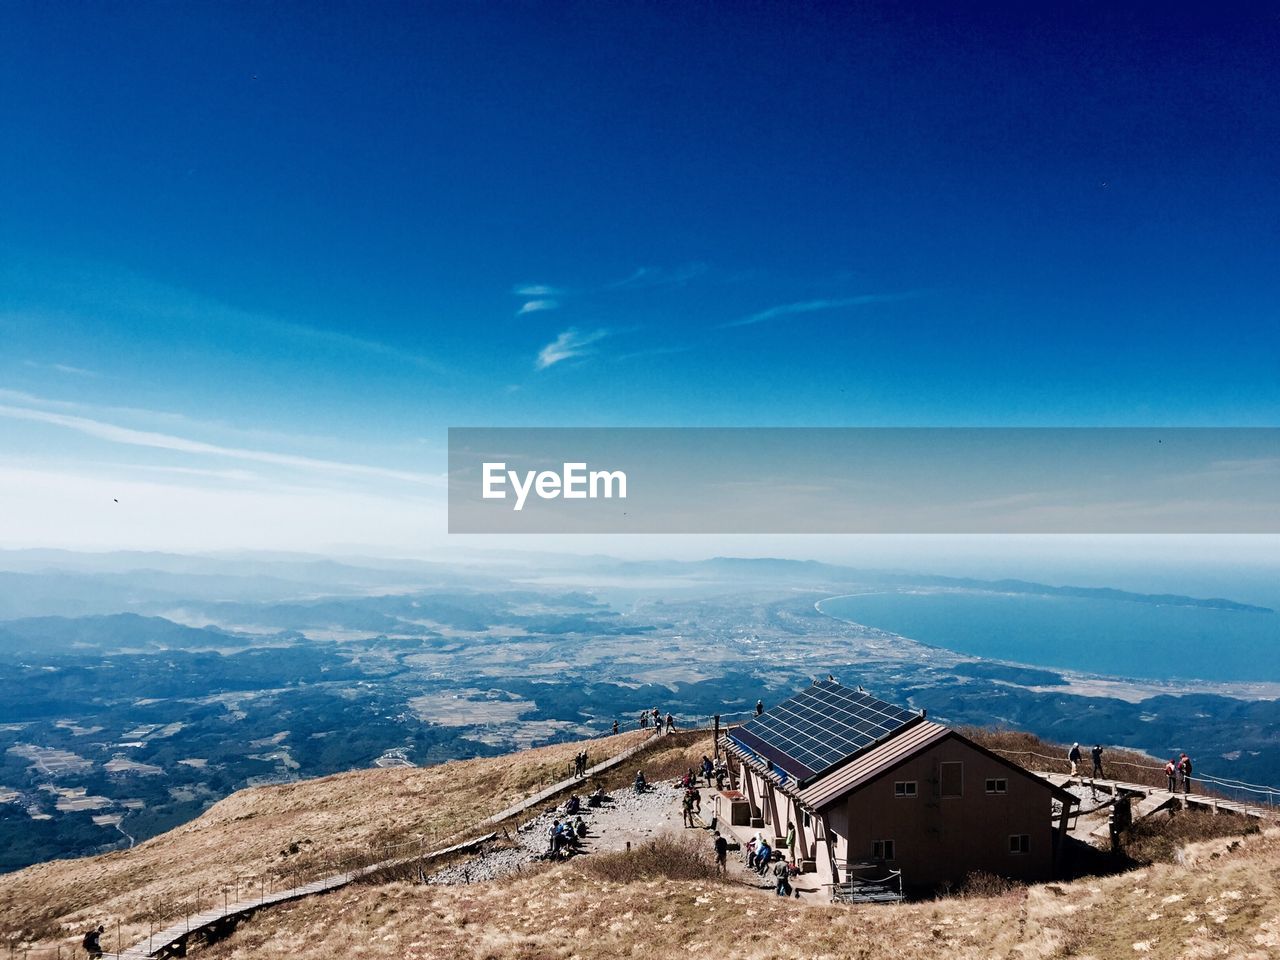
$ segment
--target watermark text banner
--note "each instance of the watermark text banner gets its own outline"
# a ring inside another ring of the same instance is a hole
[[[1280,533],[1280,428],[454,428],[449,430],[449,528],[451,533],[760,533]]]

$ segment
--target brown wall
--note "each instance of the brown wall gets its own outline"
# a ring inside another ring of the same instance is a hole
[[[1052,793],[1047,785],[1021,774],[957,739],[948,737],[861,787],[827,811],[834,832],[840,835],[837,858],[854,861],[872,858],[874,841],[892,839],[895,845],[894,867],[902,870],[904,883],[910,887],[933,887],[945,881],[960,883],[969,872],[980,870],[1015,879],[1031,880],[1050,879],[1052,868]],[[962,796],[941,797],[941,763],[959,761],[962,765]],[[1010,854],[1009,836],[1016,834],[1029,835],[1029,853]],[[918,794],[912,799],[895,796],[895,781],[916,781]],[[985,788],[987,778],[1007,780],[1006,794],[988,794]]]

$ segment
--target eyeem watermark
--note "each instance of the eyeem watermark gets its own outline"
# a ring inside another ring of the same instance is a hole
[[[449,432],[449,529],[451,533],[574,533],[883,534],[1280,533],[1280,428],[452,428]]]
[[[564,462],[560,473],[553,470],[509,470],[505,462],[484,462],[482,466],[482,499],[508,499],[508,484],[514,496],[513,511],[522,511],[531,491],[542,500],[616,498],[625,499],[627,495],[627,474],[620,470],[588,470],[586,462]]]

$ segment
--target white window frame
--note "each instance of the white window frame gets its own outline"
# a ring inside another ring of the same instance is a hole
[[[915,799],[918,795],[918,781],[914,780],[894,781],[894,794],[895,798],[906,799]]]
[[[986,778],[986,788],[985,792],[990,795],[1003,795],[1008,793],[1008,778]]]

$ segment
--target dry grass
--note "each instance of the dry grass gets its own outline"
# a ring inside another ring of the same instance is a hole
[[[1068,745],[1052,743],[1029,733],[1001,728],[969,728],[959,729],[964,736],[1011,761],[1031,770],[1043,770],[1066,773],[1069,768],[1067,759]],[[1131,783],[1164,788],[1168,784],[1163,769],[1164,761],[1137,751],[1104,745],[1105,751],[1103,756],[1104,772],[1108,778]],[[1092,770],[1089,750],[1092,745],[1082,743],[1083,761],[1080,769],[1086,776]]]
[[[242,791],[224,799],[194,821],[128,850],[80,860],[50,862],[0,877],[0,933],[24,941],[72,943],[92,924],[106,923],[113,948],[117,920],[126,945],[148,934],[149,920],[179,917],[199,899],[204,909],[223,899],[222,886],[237,883],[228,900],[252,896],[262,887],[285,887],[337,870],[336,862],[347,858],[380,859],[388,843],[445,843],[448,837],[567,774],[572,758],[584,744],[566,743],[526,751],[518,755],[451,762],[427,768],[356,771],[315,780]],[[617,754],[646,738],[644,732],[634,731],[586,743],[592,762]]]
[[[664,879],[669,880],[704,881],[716,878],[717,868],[706,839],[700,834],[695,838],[666,834],[636,846],[631,850],[597,854],[586,859],[583,869],[589,874],[599,879],[616,883],[627,883],[641,880]]]
[[[1280,831],[1222,840],[1185,847],[1177,864],[1157,864],[1119,876],[1019,888],[975,877],[952,899],[890,907],[811,907],[715,879],[705,850],[667,839],[622,855],[600,855],[487,884],[454,888],[427,887],[400,880],[377,886],[360,885],[265,912],[205,954],[213,960],[292,958],[305,955],[489,960],[651,956],[693,952],[725,957],[940,958],[1091,956],[1275,956],[1280,945]],[[432,830],[447,834],[561,776],[580,744],[564,744],[508,757],[451,763],[427,769],[365,771],[233,795],[192,823],[125,853],[43,865],[0,878],[0,927],[68,942],[91,923],[123,920],[126,942],[146,934],[149,906],[161,899],[179,907],[197,884],[208,888],[234,872],[249,880],[288,880],[292,869],[325,870],[324,858]],[[711,749],[709,735],[690,733],[658,741],[650,751],[604,778],[610,790],[627,786],[639,766],[652,781],[677,777]],[[634,732],[590,743],[592,758],[616,754],[641,738]],[[1184,821],[1157,841],[1175,843],[1200,834],[1191,814]],[[1000,732],[981,742],[1020,749],[1042,742]]]
[[[976,960],[989,957],[1044,958],[1063,956],[1161,958],[1196,957],[1271,958],[1280,947],[1280,832],[1252,836],[1230,851],[1226,840],[1189,849],[1185,865],[1158,865],[1123,875],[1077,883],[1030,886],[1023,892],[893,906],[811,906],[715,880],[673,880],[656,877],[617,882],[590,873],[586,862],[556,866],[541,874],[470,887],[440,888],[403,884],[347,890],[282,909],[260,918],[205,954],[212,960],[282,960],[305,956],[357,956],[371,960],[455,958],[461,960],[544,960],[581,957],[594,960],[693,955],[750,960],[790,956],[829,960],[913,957],[922,960]]]
[[[1161,862],[1175,862],[1188,844],[1220,838],[1238,837],[1259,832],[1259,822],[1246,817],[1230,814],[1214,814],[1209,810],[1187,809],[1159,813],[1135,822],[1124,834],[1124,849],[1128,857],[1137,863],[1145,865]]]

